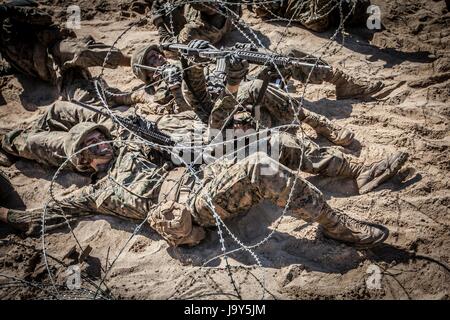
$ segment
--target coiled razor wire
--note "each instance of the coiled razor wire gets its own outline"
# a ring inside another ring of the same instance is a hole
[[[237,292],[231,272],[231,267],[228,263],[227,258],[231,253],[244,250],[254,259],[258,267],[264,271],[261,261],[253,250],[268,241],[276,231],[291,203],[294,190],[298,180],[298,175],[296,175],[286,204],[274,228],[264,239],[254,244],[246,245],[232,232],[216,212],[213,202],[210,196],[206,194],[206,202],[215,220],[222,253],[206,261],[203,265],[204,268],[213,260],[224,257],[233,286]],[[195,161],[190,164],[186,163],[182,158],[169,147],[155,144],[140,137],[126,127],[117,119],[107,103],[105,95],[121,95],[109,92],[103,87],[100,79],[103,75],[104,70],[113,48],[123,36],[135,26],[148,17],[144,17],[131,24],[117,37],[106,56],[103,63],[99,78],[94,80],[96,93],[103,107],[118,126],[137,138],[131,142],[113,140],[106,143],[132,144],[136,145],[137,143],[165,150],[177,158],[187,168],[189,173],[195,178],[196,182],[202,182],[193,166]],[[207,0],[185,0],[183,1],[168,1],[168,5],[163,8],[170,16],[172,34],[174,34],[172,11],[176,7],[191,3],[201,3],[213,9],[207,4],[221,4],[228,14],[223,13],[220,9],[215,11],[230,19],[236,28],[249,42],[258,47],[268,50],[250,27],[233,11],[226,5],[235,5],[252,4],[253,1],[234,2]],[[324,17],[339,4],[341,16],[340,24],[329,41],[316,51],[323,50],[322,54],[317,57],[311,56],[315,61],[315,65],[311,70],[305,82],[300,104],[296,105],[288,93],[290,104],[294,111],[294,118],[291,125],[300,129],[301,135],[300,139],[304,139],[304,133],[299,125],[298,115],[303,103],[304,96],[312,73],[322,57],[330,47],[338,34],[344,30],[344,24],[352,12],[352,9],[346,17],[342,17],[342,2],[347,0],[339,0],[333,8],[323,14]],[[45,236],[45,219],[50,201],[58,202],[53,192],[53,187],[56,179],[62,170],[69,162],[71,158],[68,158],[58,169],[52,178],[49,190],[51,198],[45,204],[42,216],[42,227],[41,231],[42,249],[46,268],[56,297],[61,298],[48,263]],[[105,284],[106,279],[110,271],[129,243],[140,230],[148,218],[149,212],[146,217],[135,229],[106,270],[93,297],[95,299],[102,290],[101,286]],[[222,227],[231,236],[232,240],[238,244],[238,248],[230,251],[226,250]],[[277,45],[275,51],[286,35],[292,22],[297,22],[293,15],[290,19],[282,18],[288,23]],[[273,64],[282,81],[284,89],[288,94],[286,80],[277,66]],[[79,247],[83,249],[76,237],[65,214],[62,215]],[[265,286],[265,277],[263,272],[260,284],[263,289],[261,299],[264,299],[264,295],[267,290]],[[304,149],[302,144],[301,157],[298,172],[303,161]],[[257,4],[267,4],[281,1],[262,1]],[[247,30],[256,41],[257,45],[252,39],[244,30]],[[302,9],[304,1],[301,6],[296,7],[296,12]],[[74,156],[88,148],[88,146],[78,151]],[[266,137],[251,143],[258,143]],[[272,62],[268,58],[266,65]],[[134,90],[135,91],[145,89],[145,87]],[[185,147],[190,150],[196,147]],[[238,291],[236,297],[241,298]],[[211,145],[201,146],[203,148],[210,146]],[[126,186],[121,186],[126,190]],[[241,103],[236,100],[238,105]]]

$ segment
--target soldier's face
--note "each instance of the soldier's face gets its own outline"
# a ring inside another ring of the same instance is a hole
[[[164,55],[163,55],[159,52],[155,50],[150,50],[147,54],[145,58],[145,64],[149,66],[157,68],[165,64],[166,64],[167,60]],[[150,71],[146,71],[148,74],[149,78],[154,79],[156,75],[156,74]]]
[[[96,171],[105,171],[108,167],[109,163],[113,158],[114,154],[113,149],[110,143],[106,143],[107,139],[105,135],[101,131],[95,130],[86,137],[86,139],[84,143],[85,147],[89,147],[86,151],[86,156],[88,160],[90,166]]]

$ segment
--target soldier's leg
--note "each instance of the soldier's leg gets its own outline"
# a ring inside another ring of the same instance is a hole
[[[64,143],[67,133],[65,132],[37,132],[30,130],[23,130],[19,129],[10,132],[4,136],[1,142],[1,146],[2,150],[14,156],[36,161],[42,164],[52,166],[59,166],[66,160],[66,154],[64,148]]]
[[[93,107],[84,107],[68,101],[57,101],[51,105],[39,120],[38,120],[33,129],[36,131],[69,131],[72,127],[81,122],[94,122],[106,126],[110,131],[113,127],[113,123],[110,118],[94,111]]]
[[[316,32],[323,32],[327,30],[329,26],[329,11],[333,8],[334,2],[329,0],[298,1],[291,0],[288,8],[286,14],[286,18],[292,18],[298,20],[306,28]]]
[[[254,205],[265,199],[270,201],[281,208],[286,207],[290,198],[289,208],[293,215],[310,222],[318,222],[324,229],[325,234],[329,237],[367,247],[375,245],[385,240],[389,233],[384,227],[359,221],[331,208],[326,202],[321,192],[308,182],[286,167],[272,159],[264,153],[256,153],[251,156],[230,166],[223,163],[223,169],[218,171],[216,175],[199,190],[194,201],[195,212],[194,216],[201,225],[214,225],[214,219],[212,214],[211,205],[214,207],[219,216],[223,219],[245,212]]]
[[[280,70],[283,76],[287,78],[291,77],[303,83],[307,82],[313,84],[322,84],[330,75],[330,69],[316,67],[313,69],[307,66],[291,66],[289,67],[283,68]],[[302,51],[292,46],[289,46],[281,50],[281,54],[291,57],[301,59],[305,59],[305,62],[315,64],[317,59],[317,58]],[[328,66],[328,63],[320,59],[318,64]]]
[[[372,82],[354,78],[344,71],[338,68],[325,69],[316,67],[311,71],[311,67],[299,66],[297,67],[290,67],[283,69],[282,74],[287,77],[291,77],[304,83],[320,84],[324,82],[328,82],[334,84],[336,88],[336,99],[355,98],[367,98],[378,93],[375,98],[381,98],[396,88],[386,88],[381,96],[380,91],[385,88],[384,84],[380,81]],[[285,55],[301,59],[306,57],[313,58],[310,62],[315,63],[315,58],[293,47],[288,47],[281,52]],[[325,61],[320,60],[320,65],[328,65]]]
[[[396,174],[407,160],[407,154],[402,152],[398,152],[388,156],[382,160],[369,164],[363,163],[343,153],[339,150],[335,148],[320,148],[307,138],[301,140],[289,133],[280,133],[271,136],[271,144],[277,143],[280,151],[280,162],[293,170],[299,169],[300,160],[302,160],[301,170],[313,174],[319,174],[327,176],[336,176],[349,177],[355,179],[359,193],[366,193],[374,189],[382,183]]]
[[[100,42],[97,42],[90,36],[82,38],[68,38],[63,40],[52,49],[55,56],[59,61],[63,70],[68,68],[76,66],[85,68],[99,66],[103,66],[105,58],[108,54],[108,58],[104,67],[111,68],[116,68],[119,66],[130,66],[130,57],[126,56],[118,49],[104,44]]]
[[[331,177],[336,176],[351,177],[356,178],[363,165],[343,153],[338,148],[319,147],[312,141],[308,137],[300,138],[292,134],[284,132],[280,132],[271,135],[270,141],[271,145],[277,144],[280,155],[279,162],[286,166],[292,170],[301,170],[313,174],[318,174]],[[300,160],[302,163],[300,167]]]
[[[272,120],[278,124],[288,124],[293,122],[296,113],[299,120],[311,126],[319,134],[325,137],[332,142],[338,145],[347,145],[352,142],[354,135],[349,129],[342,127],[325,117],[308,110],[302,108],[297,100],[293,99],[286,93],[272,86],[268,86],[262,101],[260,113],[266,112],[270,114]],[[237,100],[243,105],[255,105],[257,101],[259,94],[263,87],[263,80],[254,80],[242,84],[237,95]],[[257,109],[252,112],[258,114]]]

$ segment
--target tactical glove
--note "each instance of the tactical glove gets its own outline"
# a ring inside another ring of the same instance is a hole
[[[247,74],[248,72],[249,64],[247,60],[243,60],[238,56],[234,54],[231,54],[227,59],[227,84],[232,86],[237,85],[242,81]]]
[[[161,75],[168,86],[170,90],[172,90],[180,87],[182,82],[182,73],[183,75],[181,68],[176,65],[170,64],[166,64],[163,68],[161,72]]]

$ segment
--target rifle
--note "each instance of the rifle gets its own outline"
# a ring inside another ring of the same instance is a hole
[[[164,133],[159,130],[156,123],[151,121],[146,120],[137,115],[130,117],[123,117],[115,114],[115,119],[111,115],[110,118],[115,122],[124,126],[135,134],[142,138],[146,140],[160,145],[167,146],[174,146],[175,142],[168,135]]]
[[[301,58],[289,57],[277,54],[259,52],[257,51],[244,50],[237,48],[232,48],[228,50],[222,50],[209,48],[205,49],[197,49],[191,48],[187,45],[181,44],[166,43],[161,45],[161,49],[169,51],[181,51],[182,54],[189,56],[195,56],[212,60],[225,57],[231,54],[235,54],[240,58],[246,60],[250,63],[261,65],[267,65],[274,64],[278,67],[298,66],[316,68],[331,69],[331,66],[323,64],[311,63],[304,62]]]
[[[141,117],[137,115],[130,117],[125,117],[118,115],[114,115],[114,116],[107,112],[102,111],[96,108],[83,103],[79,101],[74,101],[79,105],[85,108],[100,114],[111,119],[111,120],[119,125],[123,125],[124,126],[138,136],[146,140],[160,145],[169,146],[174,146],[175,142],[168,135],[164,133],[159,130],[156,123],[151,121],[146,120]]]

